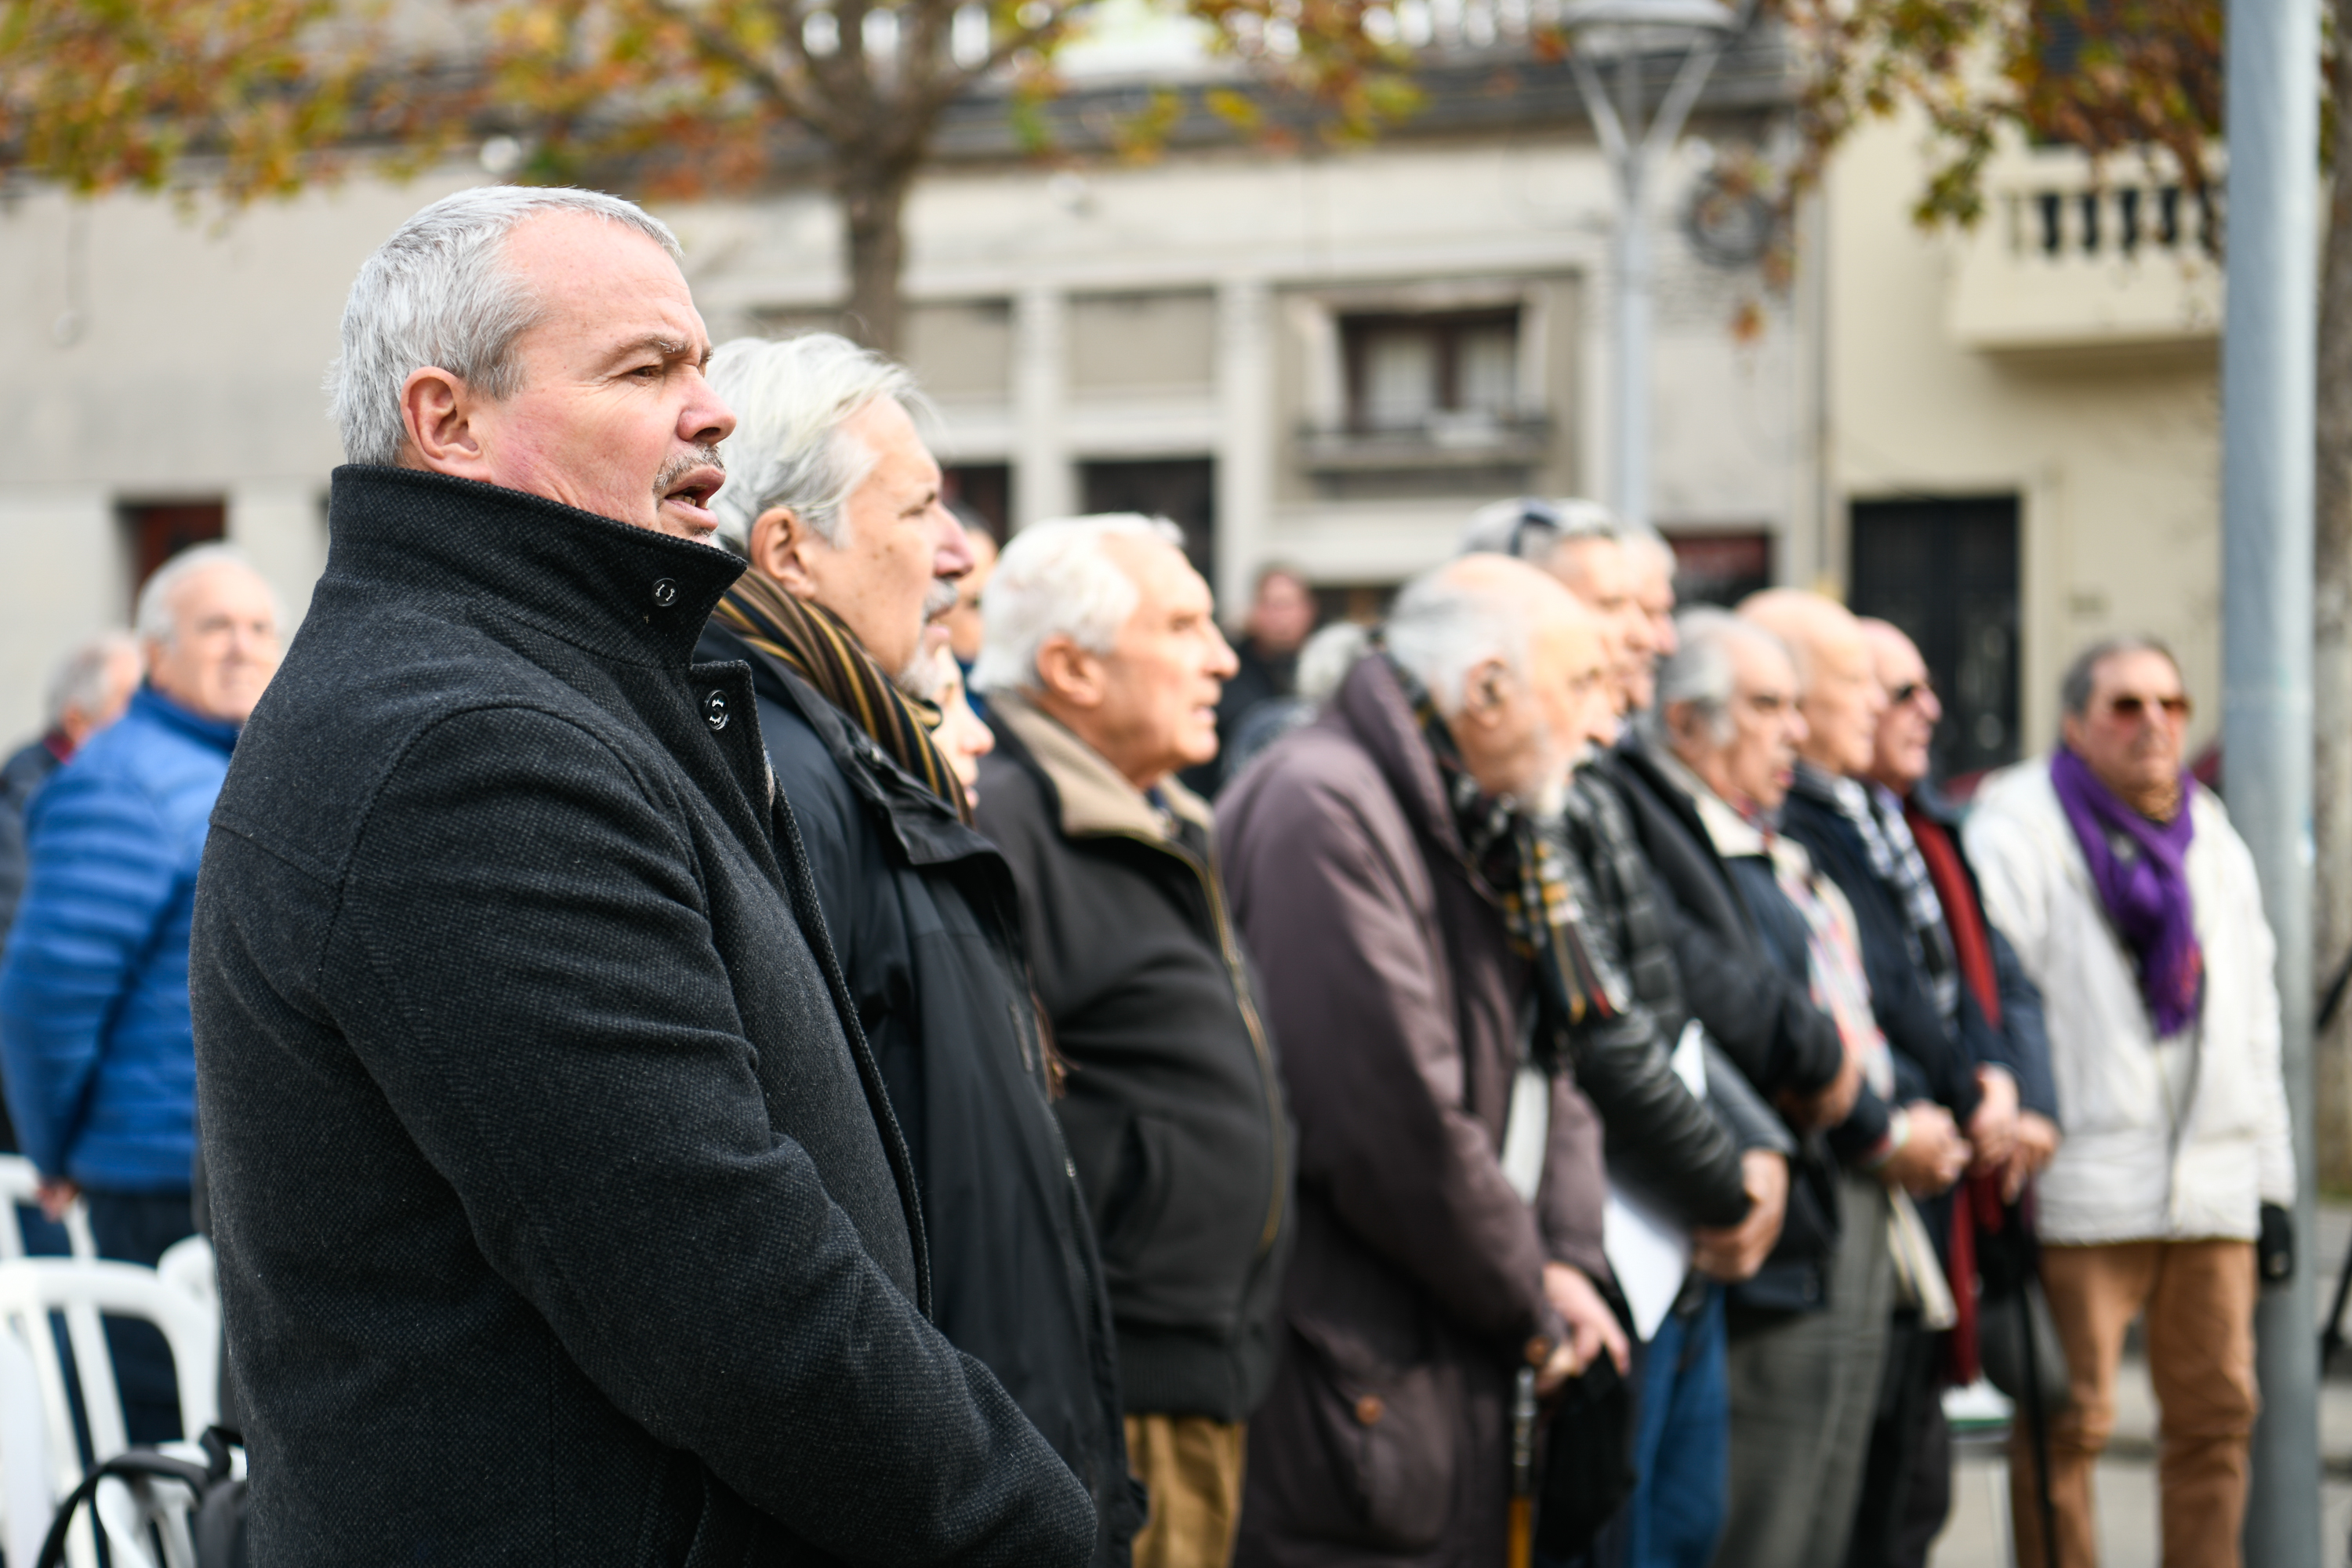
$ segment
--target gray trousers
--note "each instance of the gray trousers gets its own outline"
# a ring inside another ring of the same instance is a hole
[[[1731,1443],[1728,1509],[1714,1568],[1833,1568],[1843,1562],[1857,1507],[1876,1408],[1894,1297],[1894,1276],[1886,1244],[1887,1199],[1875,1179],[1846,1172],[1841,1180],[1842,1240],[1832,1268],[1829,1310],[1734,1333],[1728,1357]]]

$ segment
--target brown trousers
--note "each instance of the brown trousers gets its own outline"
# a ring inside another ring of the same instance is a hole
[[[2250,1440],[2258,1409],[2252,1330],[2257,1282],[2252,1245],[2239,1240],[2044,1246],[2041,1275],[2069,1369],[2073,1403],[2050,1423],[2051,1488],[2063,1568],[2097,1568],[2098,1552],[2093,1490],[2094,1465],[2114,1430],[2116,1381],[2126,1329],[2144,1311],[2147,1362],[2159,1408],[2159,1482],[2163,1568],[2240,1568]],[[2021,1415],[2011,1442],[2011,1499],[2019,1568],[2046,1568],[2030,1445]]]
[[[1124,1421],[1129,1467],[1149,1490],[1149,1514],[1132,1543],[1133,1568],[1226,1568],[1232,1556],[1242,1497],[1246,1426],[1192,1415],[1129,1415]]]

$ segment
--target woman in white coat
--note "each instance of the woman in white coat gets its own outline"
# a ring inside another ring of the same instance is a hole
[[[2257,1408],[2252,1336],[2258,1239],[2269,1207],[2292,1203],[2294,1179],[2281,1068],[2273,942],[2251,857],[2219,801],[2181,768],[2189,705],[2173,657],[2153,640],[2102,642],[2080,656],[2064,679],[2063,749],[1989,780],[1964,833],[1990,917],[2014,946],[2042,993],[2064,1142],[2038,1185],[2043,1282],[2068,1361],[2074,1401],[2051,1426],[2050,1479],[2063,1561],[2071,1568],[2097,1563],[2090,1475],[2113,1426],[2115,1378],[2127,1326],[2144,1314],[2149,1366],[2160,1406],[2163,1555],[2167,1564],[2238,1565],[2250,1439]],[[2020,1564],[2043,1563],[2030,1455],[2012,1458]]]

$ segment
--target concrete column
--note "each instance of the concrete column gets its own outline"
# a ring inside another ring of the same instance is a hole
[[[1215,476],[1215,589],[1221,619],[1234,625],[1246,612],[1253,574],[1263,563],[1271,509],[1276,440],[1271,291],[1262,279],[1244,278],[1225,279],[1218,288],[1218,348],[1215,375],[1219,428]]]
[[[1064,437],[1066,392],[1066,300],[1058,286],[1040,283],[1024,287],[1014,300],[1013,510],[1014,530],[1038,520],[1071,514],[1078,508],[1075,476]]]

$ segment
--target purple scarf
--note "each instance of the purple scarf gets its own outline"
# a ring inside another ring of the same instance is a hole
[[[2074,831],[2108,916],[2137,958],[2139,984],[2159,1038],[2169,1037],[2197,1020],[2202,998],[2203,963],[2185,869],[2185,858],[2193,837],[2192,803],[2195,782],[2184,773],[2179,809],[2170,823],[2154,823],[2124,803],[2070,750],[2061,747],[2052,758],[2051,778],[2058,798]]]

